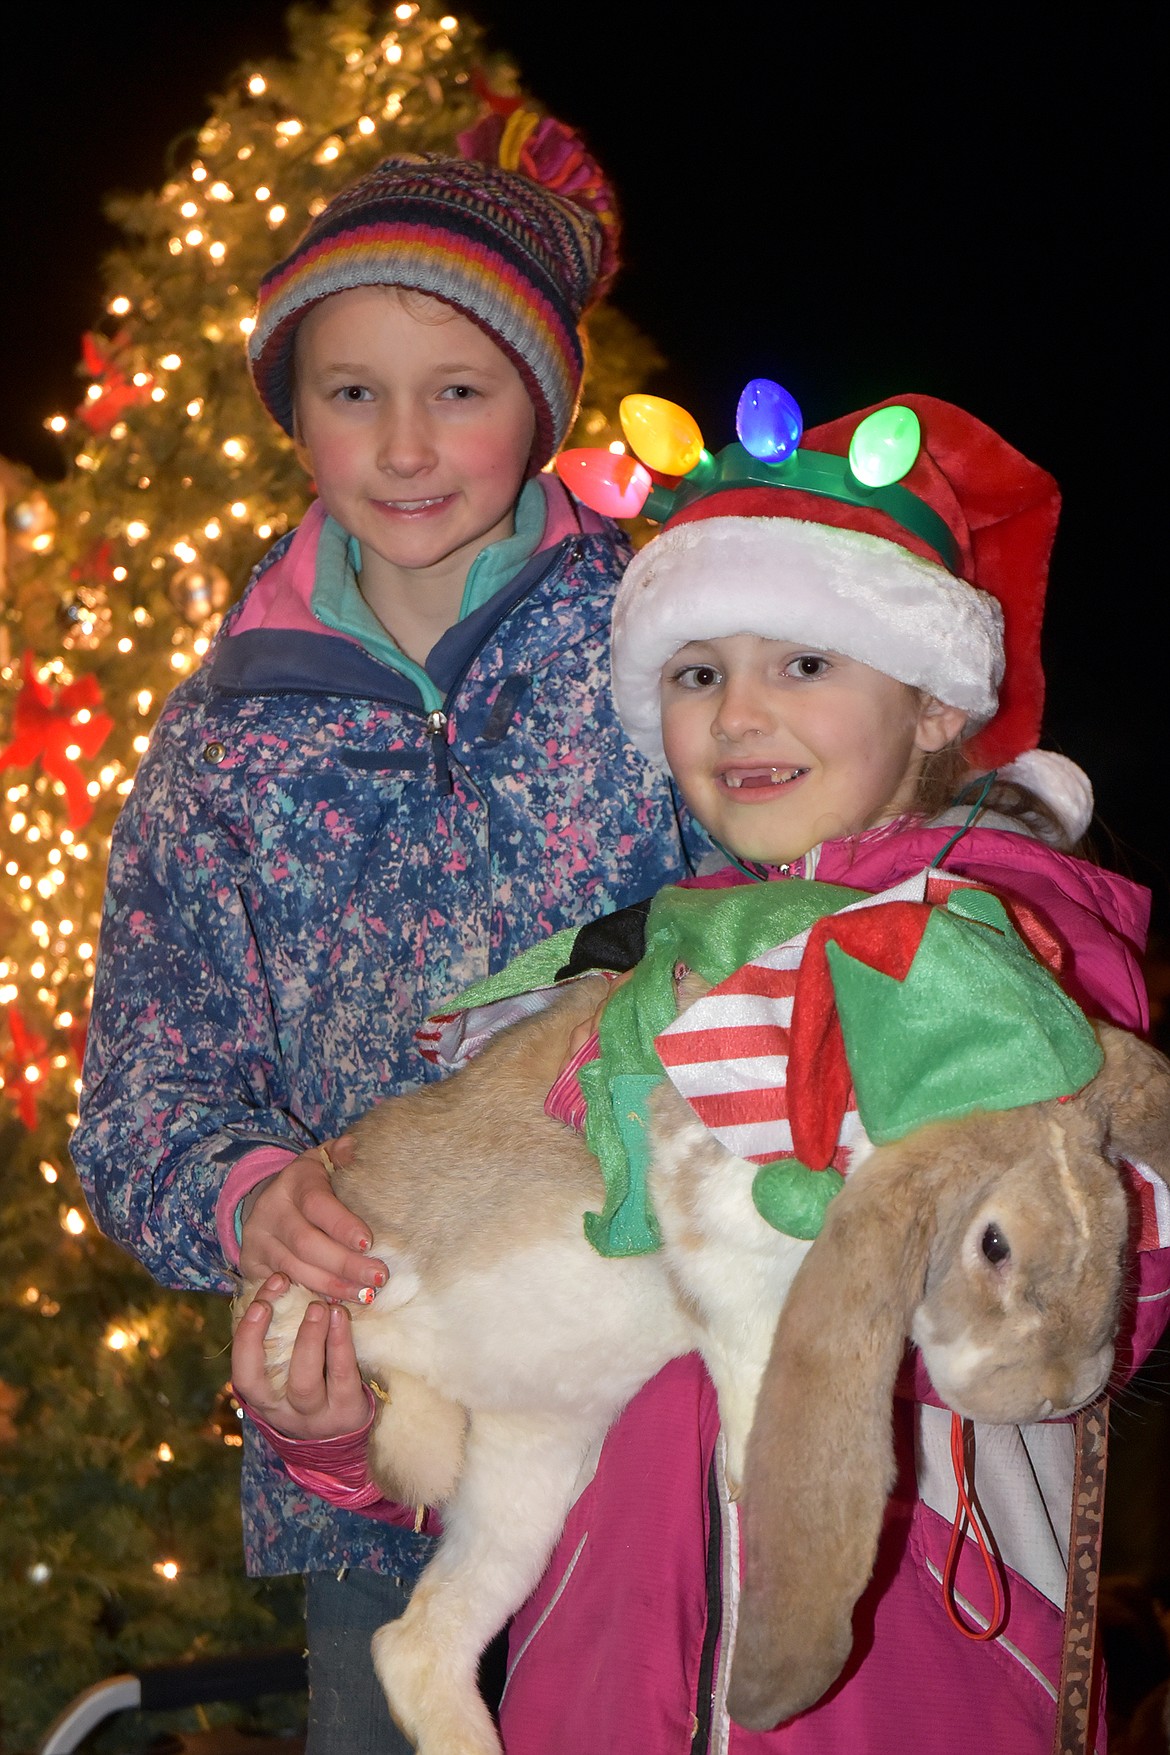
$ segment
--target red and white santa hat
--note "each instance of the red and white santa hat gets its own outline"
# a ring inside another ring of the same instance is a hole
[[[969,761],[1026,785],[1050,805],[1074,840],[1093,814],[1088,778],[1067,758],[1037,749],[1044,696],[1040,638],[1049,559],[1059,513],[1059,491],[1053,478],[968,413],[935,397],[904,395],[874,406],[912,408],[922,431],[918,456],[899,486],[930,510],[918,524],[940,530],[944,541],[930,541],[876,503],[857,503],[792,486],[718,481],[671,516],[628,568],[615,603],[612,634],[613,687],[618,711],[630,738],[651,761],[664,768],[659,696],[661,668],[684,643],[747,632],[835,650],[968,712]],[[804,433],[800,452],[844,458],[867,409]]]

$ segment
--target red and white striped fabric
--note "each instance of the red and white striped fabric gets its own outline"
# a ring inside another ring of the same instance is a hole
[[[789,1038],[798,973],[810,934],[806,931],[748,963],[683,1012],[654,1042],[666,1073],[697,1116],[729,1152],[748,1161],[761,1163],[795,1155],[789,1119],[787,1094]],[[926,869],[895,887],[862,899],[840,912],[847,913],[892,902],[939,900],[939,874]],[[844,1174],[859,1148],[868,1144],[851,1089],[831,1166]],[[954,880],[944,879],[942,894],[955,887]]]
[[[1137,1245],[1138,1251],[1150,1251],[1170,1246],[1170,1191],[1162,1180],[1146,1165],[1137,1161],[1126,1161],[1121,1168],[1126,1172],[1138,1206],[1139,1219]]]

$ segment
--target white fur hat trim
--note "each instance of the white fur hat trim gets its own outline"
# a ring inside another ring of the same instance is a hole
[[[1049,806],[1064,827],[1071,842],[1077,841],[1087,830],[1094,812],[1094,794],[1088,776],[1074,761],[1054,751],[1036,749],[1025,753],[1011,763],[998,769],[999,777],[1025,787]]]
[[[1003,672],[1002,612],[994,598],[888,540],[865,533],[782,518],[713,516],[665,531],[641,549],[626,572],[615,603],[612,631],[613,690],[619,715],[632,741],[654,764],[665,768],[658,685],[664,664],[683,644],[742,633],[802,642],[850,657],[969,713],[969,733],[992,717]]]

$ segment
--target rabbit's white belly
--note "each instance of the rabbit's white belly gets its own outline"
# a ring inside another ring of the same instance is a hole
[[[613,1260],[600,1257],[582,1237],[518,1248],[485,1267],[465,1271],[454,1284],[435,1290],[423,1286],[405,1304],[380,1310],[381,1297],[367,1311],[355,1312],[354,1338],[364,1369],[399,1370],[418,1377],[470,1409],[567,1410],[603,1416],[629,1398],[666,1361],[699,1345],[696,1327],[681,1311],[657,1256]]]

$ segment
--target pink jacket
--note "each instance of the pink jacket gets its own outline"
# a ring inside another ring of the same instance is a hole
[[[747,1734],[728,1719],[724,1704],[727,1662],[738,1594],[740,1529],[717,1466],[718,1418],[714,1391],[696,1355],[673,1362],[638,1395],[608,1434],[593,1480],[575,1503],[542,1583],[512,1624],[509,1676],[499,1721],[508,1755],[784,1755],[1043,1755],[1051,1745],[1059,1665],[1073,1439],[1071,1424],[977,1429],[977,1486],[1009,1572],[1010,1616],[1003,1634],[984,1645],[965,1640],[946,1617],[939,1581],[949,1539],[955,1489],[944,1463],[950,1424],[919,1367],[896,1406],[895,1427],[900,1466],[874,1579],[856,1610],[854,1656],[839,1683],[817,1707],[777,1731]],[[973,830],[956,845],[945,867],[1032,907],[1067,949],[1063,984],[1089,1012],[1140,1032],[1148,1021],[1137,958],[1145,938],[1148,898],[1137,886],[1007,830]],[[823,847],[789,872],[877,892],[930,864],[950,837],[948,829],[902,827]],[[1161,1335],[1170,1302],[1170,1226],[1146,1232],[1120,1352],[1121,1367],[1131,1370]],[[989,1588],[968,1540],[957,1579],[960,1598],[987,1612]],[[727,868],[697,884],[721,886],[750,880]]]

